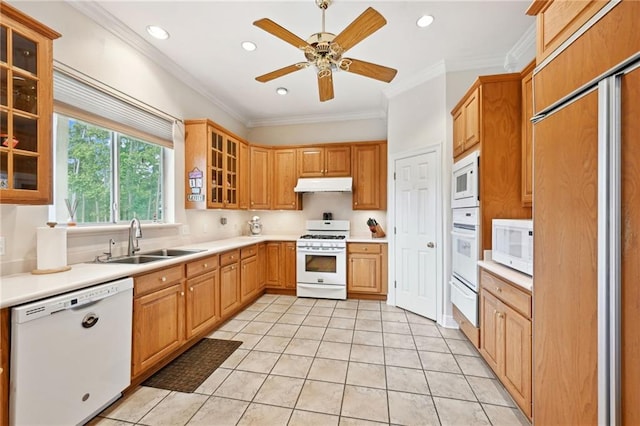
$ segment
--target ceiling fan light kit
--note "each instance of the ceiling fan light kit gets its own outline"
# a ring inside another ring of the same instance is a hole
[[[397,73],[395,69],[355,59],[341,57],[345,52],[375,32],[387,23],[384,17],[371,7],[367,9],[341,32],[337,36],[325,31],[325,12],[332,0],[315,0],[316,4],[322,11],[322,31],[313,34],[305,41],[274,22],[266,18],[255,21],[254,25],[303,51],[307,61],[288,66],[257,77],[256,80],[263,83],[313,65],[316,69],[320,101],[323,102],[334,98],[333,83],[332,77],[333,71],[342,70],[386,82],[391,82]]]

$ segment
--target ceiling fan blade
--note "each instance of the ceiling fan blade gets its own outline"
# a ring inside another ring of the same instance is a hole
[[[256,77],[256,80],[264,83],[272,80],[307,67],[309,63],[303,62],[297,63],[271,72],[260,76]]]
[[[344,58],[340,65],[342,70],[389,83],[393,80],[397,72],[395,69],[359,60],[348,58]]]
[[[369,7],[346,28],[341,33],[337,35],[333,41],[333,44],[337,44],[343,49],[343,53],[364,39],[372,34],[386,24],[387,22],[383,16],[373,8]]]
[[[254,22],[253,25],[254,25],[275,36],[299,49],[303,49],[309,45],[306,41],[297,36],[281,26],[267,18],[263,18]]]
[[[323,102],[334,98],[334,91],[332,77],[331,73],[323,77],[320,77],[320,73],[318,73],[318,81],[319,93],[320,101]]]

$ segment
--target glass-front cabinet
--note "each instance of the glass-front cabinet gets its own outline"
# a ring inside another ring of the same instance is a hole
[[[53,99],[52,66],[52,40],[61,35],[27,16],[3,2],[0,13],[0,202],[18,204],[50,204],[52,200],[52,115]]]
[[[209,153],[209,174],[210,188],[207,201],[207,208],[238,208],[238,193],[237,189],[238,175],[238,158],[239,142],[213,127],[209,126],[209,138],[210,142]]]

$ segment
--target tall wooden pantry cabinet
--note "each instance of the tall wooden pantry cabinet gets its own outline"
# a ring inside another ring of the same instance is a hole
[[[535,1],[527,13],[537,15],[538,39],[538,65],[533,75],[534,98],[534,205],[533,376],[534,402],[533,419],[536,424],[611,424],[640,425],[640,326],[640,288],[638,284],[640,241],[640,123],[640,34],[636,28],[640,13],[640,2],[631,1],[591,2]],[[576,22],[586,23],[581,28]]]

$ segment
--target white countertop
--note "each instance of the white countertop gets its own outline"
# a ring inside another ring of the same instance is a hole
[[[200,249],[205,251],[196,253],[138,265],[113,263],[107,264],[83,263],[71,265],[71,270],[58,273],[42,275],[34,275],[30,273],[24,273],[0,277],[0,308],[9,307],[52,296],[121,278],[135,275],[214,254],[258,243],[272,241],[296,241],[300,235],[277,235],[245,236],[194,244],[170,248],[193,249]],[[368,242],[387,243],[386,238],[377,239],[356,237],[348,238],[347,242]]]
[[[369,235],[358,235],[354,236],[351,236],[347,238],[347,242],[360,243],[378,243],[387,244],[388,240],[386,236],[381,238],[373,238]]]
[[[510,268],[491,260],[482,260],[478,261],[478,265],[484,269],[493,273],[518,286],[530,292],[533,290],[533,278],[530,276]]]

